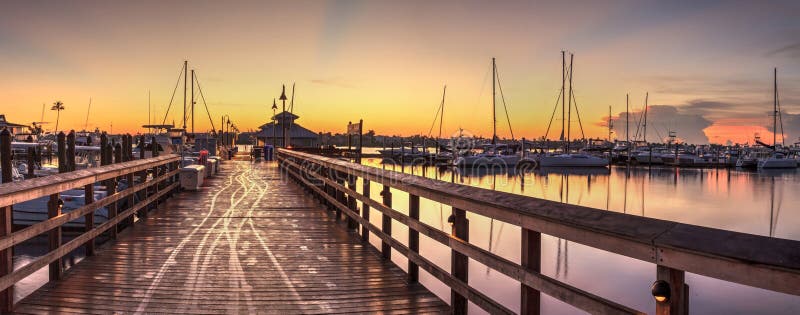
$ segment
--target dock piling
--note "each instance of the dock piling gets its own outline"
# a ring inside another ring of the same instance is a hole
[[[2,183],[7,183],[12,181],[12,168],[11,132],[4,128],[0,133],[0,168],[2,168]],[[0,207],[0,238],[8,237],[12,232],[12,206]],[[0,250],[0,278],[13,273],[13,257],[12,248],[9,248]],[[14,293],[13,286],[0,292],[0,313],[7,313],[12,311]]]

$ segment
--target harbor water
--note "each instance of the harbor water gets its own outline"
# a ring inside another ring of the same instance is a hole
[[[793,193],[800,190],[800,172],[794,169],[786,171],[758,172],[729,169],[701,169],[661,167],[578,169],[542,169],[521,171],[501,169],[447,169],[386,163],[377,157],[361,161],[365,165],[478,187],[634,215],[772,237],[800,240],[800,214],[795,206],[800,203],[800,196]],[[656,265],[549,236],[542,235],[542,273],[595,294],[649,313],[655,311],[655,303],[650,293],[650,287],[656,276]],[[685,280],[690,287],[690,310],[698,314],[800,314],[800,297],[759,289],[688,273]],[[468,212],[470,242],[517,263],[520,259],[520,228]],[[517,282],[470,259],[469,284],[515,311],[519,310],[520,286]],[[420,220],[429,225],[450,232],[447,219],[451,212],[451,208],[421,197]],[[446,270],[450,269],[450,249],[422,235],[420,239],[421,253]],[[543,294],[542,311],[546,314],[580,314],[584,312]],[[422,270],[420,281],[444,300],[449,300],[450,289]],[[407,214],[408,193],[392,189],[393,208]],[[393,237],[406,243],[408,227],[393,221]],[[405,269],[408,261],[401,255],[393,251],[392,260]],[[371,196],[378,201],[381,185],[371,185]],[[370,220],[380,227],[380,213],[372,209]],[[481,313],[480,308],[470,304],[470,312]],[[372,236],[371,243],[380,246],[378,239]]]

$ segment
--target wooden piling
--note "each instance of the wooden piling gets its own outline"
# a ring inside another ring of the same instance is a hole
[[[91,183],[84,186],[85,204],[88,205],[94,202],[94,185],[95,184]],[[84,227],[86,233],[92,230],[94,226],[94,215],[95,211],[93,211],[85,215],[85,223]],[[95,252],[95,239],[91,237],[85,244],[85,248],[86,256],[93,256]]]
[[[656,315],[684,315],[688,314],[688,286],[685,282],[685,271],[675,269],[660,265],[657,265],[657,279],[665,281],[669,284],[671,290],[669,300],[665,302],[656,302]]]
[[[57,136],[57,147],[58,165],[59,173],[63,173],[69,171],[69,166],[67,161],[66,150],[66,136],[62,130]]]
[[[67,166],[68,171],[76,171],[76,164],[75,159],[76,155],[75,150],[76,142],[75,133],[72,129],[67,136],[66,160]]]
[[[50,195],[48,203],[48,218],[51,219],[61,215],[62,205],[62,201],[60,200],[59,193]],[[48,232],[49,246],[49,252],[52,252],[56,250],[60,247],[62,240],[62,227],[60,226],[53,229]],[[63,269],[63,258],[60,257],[49,264],[49,280],[52,281],[61,280]]]

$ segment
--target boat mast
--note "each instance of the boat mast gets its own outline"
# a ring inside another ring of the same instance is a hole
[[[608,139],[609,143],[611,141],[612,125],[612,121],[611,106],[609,106],[608,124]]]
[[[562,126],[560,140],[563,141],[564,139],[565,125],[566,121],[565,120],[566,116],[565,110],[566,112],[565,105],[565,98],[567,97],[565,93],[566,75],[565,55],[565,51],[562,50],[562,84],[561,88],[562,102]]]
[[[774,101],[773,124],[773,151],[776,152],[777,150],[777,143],[776,139],[777,127],[777,118],[778,114],[777,107],[777,68],[774,68]]]
[[[646,93],[645,104],[644,114],[643,131],[643,137],[645,144],[647,144],[646,133],[647,122],[648,104],[649,92]]]
[[[493,74],[492,81],[493,79],[492,93],[493,97],[492,102],[493,127],[492,142],[491,142],[493,145],[496,144],[496,104],[495,106],[496,98],[496,66],[495,59],[493,56],[492,61],[492,70]]]
[[[195,101],[194,96],[195,98],[194,88],[195,84],[194,83],[195,77],[195,73],[193,68],[191,71],[191,78],[192,82],[191,87],[191,131],[193,135],[195,131],[194,116],[195,111],[194,110]]]
[[[187,98],[188,74],[188,61],[184,60],[184,86],[183,107],[183,122],[182,126],[185,132],[187,126],[186,125],[186,120],[187,114],[186,112],[187,108],[186,104]]]
[[[437,148],[439,144],[438,142],[441,138],[442,134],[443,118],[444,106],[445,102],[446,90],[446,84],[443,89],[443,94],[442,101],[440,106],[441,110],[440,111],[440,115],[439,134],[437,140]]]
[[[571,129],[571,118],[572,96],[572,75],[573,71],[572,71],[574,55],[571,52],[570,56],[569,79],[569,91],[568,93],[569,97],[567,113],[567,129],[566,148],[565,153],[568,153],[570,149],[570,145],[571,137],[570,133]]]
[[[626,94],[626,142],[628,147],[630,146],[629,141],[629,94]]]
[[[87,113],[86,117],[84,130],[86,131],[88,128],[88,121],[91,107],[92,99],[90,96],[88,107],[87,109]]]

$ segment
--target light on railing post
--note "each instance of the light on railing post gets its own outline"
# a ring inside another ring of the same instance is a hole
[[[651,293],[658,304],[659,303],[668,303],[670,299],[671,295],[671,288],[669,283],[663,280],[656,280],[652,285],[651,289]]]

